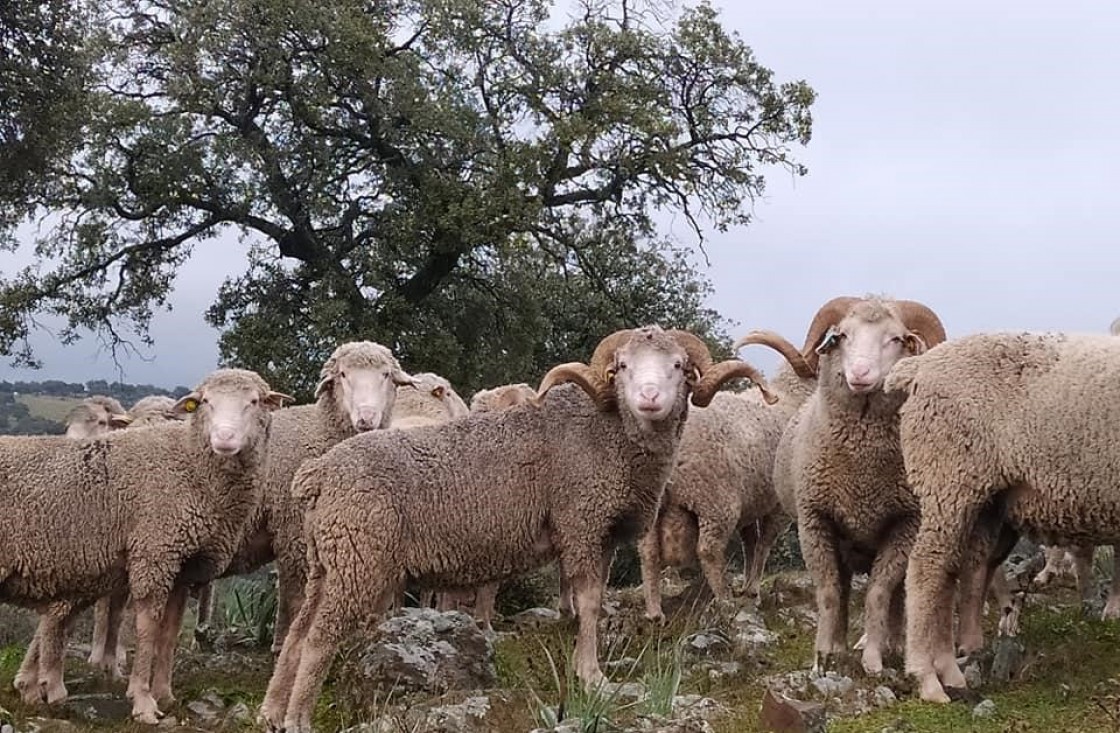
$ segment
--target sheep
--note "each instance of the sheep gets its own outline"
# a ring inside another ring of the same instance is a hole
[[[1056,576],[1062,574],[1068,558],[1082,600],[1091,600],[1095,590],[1092,581],[1091,565],[1095,549],[1094,545],[1077,545],[1073,546],[1044,546],[1045,566],[1033,579],[1036,584],[1045,586]],[[1109,595],[1101,615],[1103,621],[1120,618],[1120,546],[1113,546],[1113,572]],[[1110,323],[1109,331],[1112,336],[1120,336],[1120,316]]]
[[[46,610],[69,603],[71,615],[104,594],[129,589],[136,609],[137,650],[128,688],[136,720],[154,724],[160,715],[155,697],[170,697],[170,668],[161,669],[174,640],[165,632],[178,626],[188,584],[208,581],[224,570],[261,496],[260,475],[266,459],[271,413],[288,397],[272,390],[258,374],[247,370],[223,369],[209,374],[193,391],[176,402],[175,411],[192,413],[188,421],[136,430],[120,430],[95,440],[44,437],[0,438],[0,517],[10,518],[0,534],[0,601]],[[67,696],[61,677],[62,633],[62,623],[38,639],[39,682],[49,704]]]
[[[126,427],[135,422],[134,417],[128,413],[117,399],[103,395],[92,395],[76,404],[67,415],[65,437],[79,440],[96,438],[107,434],[111,431]],[[38,640],[43,633],[57,633],[52,629],[44,630],[37,628],[13,683],[27,701],[38,700],[40,692],[37,686],[39,674],[38,657]],[[61,624],[71,611],[70,603],[58,603],[46,613],[40,615],[39,626]]]
[[[469,411],[468,407],[445,378],[437,374],[425,372],[411,375],[415,383],[398,389],[397,400],[389,427],[405,429],[421,425],[434,424],[467,415]]]
[[[277,609],[272,647],[273,653],[278,653],[289,625],[302,601],[306,570],[302,508],[291,497],[289,488],[295,472],[305,460],[321,455],[337,443],[366,431],[390,427],[399,395],[417,387],[419,383],[403,370],[390,349],[373,341],[353,341],[338,346],[321,368],[313,404],[287,408],[274,415],[269,456],[264,485],[264,500],[226,575],[247,574],[275,560],[278,574]]]
[[[894,364],[904,356],[918,354],[946,339],[944,328],[934,312],[919,302],[875,297],[856,298],[844,296],[829,300],[814,317],[802,354],[818,376],[817,388],[790,420],[781,436],[775,457],[773,481],[779,495],[793,496],[802,554],[815,583],[818,618],[813,669],[817,673],[831,666],[833,657],[846,647],[850,585],[853,572],[870,573],[864,611],[865,638],[861,640],[863,669],[869,674],[879,674],[889,627],[900,625],[901,592],[907,554],[919,523],[919,504],[906,485],[898,436],[898,409],[902,399],[882,392],[883,379]]]
[[[106,434],[110,431],[128,426],[132,422],[132,418],[115,398],[102,395],[94,395],[79,402],[67,415],[65,436],[74,439],[88,439]]]
[[[477,587],[471,591],[443,591],[439,593],[427,592],[421,595],[421,606],[431,606],[431,597],[436,596],[436,609],[444,611],[469,605],[473,606],[473,614],[488,634],[493,632],[492,620],[501,583],[491,582]],[[471,398],[469,412],[476,413],[500,411],[525,403],[536,403],[536,391],[526,383],[514,383],[478,391]],[[560,598],[569,600],[565,610],[563,600],[560,606],[570,615],[570,595],[566,593],[566,587],[562,582]]]
[[[765,562],[776,538],[790,525],[793,509],[783,511],[774,490],[772,478],[774,454],[786,423],[815,387],[816,375],[797,351],[786,341],[772,332],[754,331],[733,344],[734,352],[749,344],[766,344],[788,355],[791,364],[782,366],[769,387],[781,398],[775,407],[768,406],[754,391],[717,394],[709,406],[691,412],[682,435],[679,458],[666,487],[655,523],[639,542],[646,619],[664,622],[660,592],[660,575],[663,566],[692,566],[698,563],[712,595],[721,600],[728,596],[724,579],[725,551],[732,536],[738,532],[744,547],[745,592],[749,599],[757,599]]]
[[[714,364],[705,344],[693,334],[651,326],[615,332],[601,341],[588,364],[574,362],[555,367],[546,374],[538,391],[539,404],[523,404],[498,412],[483,412],[437,426],[359,436],[304,464],[293,481],[292,492],[308,503],[306,534],[310,567],[306,600],[286,638],[260,712],[271,728],[300,733],[310,730],[311,714],[329,663],[342,639],[361,621],[384,612],[407,577],[423,585],[469,587],[508,578],[557,559],[575,594],[579,620],[575,657],[576,674],[586,686],[606,682],[597,659],[597,624],[610,554],[616,544],[642,532],[652,520],[676,455],[690,394],[693,405],[706,406],[724,380],[746,376],[774,400],[756,369],[738,359]]]
[[[119,630],[123,621],[123,610],[126,600],[103,597],[94,604],[91,651],[87,661],[90,665],[116,677],[123,677],[125,654]],[[129,409],[127,414],[130,418],[129,427],[133,429],[160,424],[170,420],[184,420],[188,413],[175,413],[176,399],[165,395],[148,395],[135,402]],[[211,585],[207,583],[191,591],[199,599],[198,624],[207,624],[211,610]],[[116,613],[112,612],[114,602],[118,604]],[[116,624],[110,632],[110,622]],[[106,653],[106,649],[114,649],[113,653]]]
[[[1113,543],[1120,541],[1120,496],[1114,488],[1119,466],[1115,383],[1120,377],[1120,340],[1107,334],[980,333],[942,344],[918,358],[899,361],[886,381],[885,388],[906,398],[900,412],[901,443],[908,480],[921,505],[922,521],[910,555],[906,585],[906,670],[917,679],[922,700],[948,702],[944,686],[967,687],[953,649],[952,620],[949,603],[956,575],[967,558],[1007,526],[1041,538],[1044,542]]]
[[[499,411],[527,402],[534,402],[536,398],[536,391],[526,383],[514,383],[477,391],[472,397],[469,409],[472,413]]]

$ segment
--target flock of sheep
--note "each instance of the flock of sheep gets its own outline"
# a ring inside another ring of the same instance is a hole
[[[869,574],[859,649],[867,674],[881,673],[886,649],[900,649],[925,701],[947,701],[945,687],[965,687],[956,652],[980,649],[984,597],[996,594],[1006,630],[1015,625],[1001,564],[1021,532],[1049,543],[1047,578],[1068,548],[1087,588],[1087,555],[1096,544],[1120,542],[1120,496],[1112,487],[1120,466],[1109,396],[1120,370],[1120,340],[1108,335],[995,333],[949,340],[937,314],[918,302],[869,296],[833,298],[815,313],[801,350],[775,332],[754,330],[734,346],[766,345],[787,360],[770,381],[738,357],[717,363],[695,334],[652,326],[623,330],[603,338],[588,361],[556,365],[535,389],[520,383],[480,391],[468,406],[442,376],[405,373],[389,348],[366,341],[342,344],[323,365],[313,405],[293,406],[253,371],[219,368],[182,399],[146,397],[127,411],[112,398],[90,397],[72,412],[66,437],[0,437],[0,584],[0,601],[37,609],[40,622],[14,682],[26,702],[65,700],[62,660],[68,624],[81,610],[96,605],[90,664],[123,677],[120,629],[127,609],[135,615],[136,644],[127,689],[135,720],[156,724],[169,701],[175,649],[189,593],[199,595],[201,621],[208,614],[210,582],[276,562],[279,588],[274,650],[278,656],[260,713],[269,730],[306,731],[332,657],[349,633],[399,604],[407,582],[425,590],[421,601],[443,608],[470,602],[480,622],[489,628],[499,583],[555,560],[560,570],[559,609],[578,618],[574,671],[587,686],[605,682],[597,655],[597,625],[611,558],[619,543],[638,542],[647,618],[661,620],[661,568],[697,564],[716,599],[728,598],[724,557],[735,535],[743,542],[747,597],[757,598],[768,553],[778,536],[795,520],[806,564],[814,580],[818,615],[813,668],[823,671],[846,649],[852,574]],[[756,390],[720,391],[722,384],[745,377]],[[1113,592],[1104,614],[1120,616],[1120,593]]]

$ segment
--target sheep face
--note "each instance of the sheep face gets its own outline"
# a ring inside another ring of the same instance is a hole
[[[418,387],[417,381],[403,371],[389,349],[373,342],[350,342],[339,347],[324,365],[316,392],[317,398],[329,391],[337,413],[347,415],[355,431],[360,432],[388,427],[396,399],[397,386]]]
[[[466,416],[469,412],[468,408],[452,387],[448,380],[438,375],[431,373],[412,374],[413,386],[419,390],[426,390],[432,398],[438,401],[450,418],[455,419]]]
[[[104,397],[93,397],[84,400],[72,410],[67,419],[66,437],[74,439],[87,439],[101,437],[113,430],[127,427],[132,419],[115,399]]]
[[[843,379],[843,384],[852,394],[861,395],[881,390],[883,381],[893,365],[902,358],[924,352],[926,347],[922,338],[908,329],[898,314],[884,302],[866,301],[855,306],[849,314],[827,332],[816,350],[823,357],[821,361],[821,377],[835,383]]]
[[[172,409],[176,415],[189,414],[193,421],[202,423],[200,431],[207,438],[210,449],[217,455],[232,456],[253,448],[267,433],[269,422],[268,413],[280,407],[285,400],[294,401],[291,397],[270,390],[265,382],[256,374],[247,370],[228,369],[215,371],[197,388],[180,399]]]
[[[684,348],[671,338],[652,331],[640,332],[617,350],[610,374],[615,384],[616,393],[620,406],[625,405],[642,423],[653,423],[666,419],[672,414],[688,388],[686,384],[692,377],[688,356]]]

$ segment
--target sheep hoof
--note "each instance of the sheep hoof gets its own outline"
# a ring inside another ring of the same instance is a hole
[[[666,618],[661,610],[654,612],[647,611],[644,616],[647,621],[663,625],[666,623]]]
[[[48,705],[55,705],[61,703],[67,699],[68,695],[67,687],[60,681],[54,684],[41,684],[42,692],[41,697],[46,701]]]
[[[866,645],[867,641],[867,633],[865,632],[853,646],[852,649],[855,651],[863,650]]]
[[[43,702],[42,691],[40,687],[25,680],[17,680],[15,686],[20,693],[21,700],[24,705],[35,706]]]
[[[1120,619],[1120,601],[1110,601],[1106,605],[1102,612],[1101,619],[1106,621]]]
[[[835,654],[827,652],[816,652],[813,664],[810,670],[810,677],[816,677],[823,676],[831,669],[835,666]]]
[[[942,687],[935,674],[928,677],[921,681],[919,693],[919,697],[924,701],[929,702],[946,704],[952,701],[949,696]]]

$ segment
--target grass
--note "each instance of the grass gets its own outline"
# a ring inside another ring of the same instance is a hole
[[[600,657],[612,682],[640,682],[646,693],[637,699],[610,691],[588,694],[576,681],[571,661],[575,626],[572,621],[501,638],[495,645],[499,690],[488,691],[492,707],[486,723],[491,731],[522,731],[558,720],[579,720],[581,730],[605,733],[633,723],[638,715],[666,715],[678,694],[711,696],[730,711],[710,722],[717,733],[761,733],[758,716],[766,675],[804,669],[811,659],[812,629],[784,619],[783,607],[807,601],[784,587],[782,575],[767,579],[762,614],[779,640],[758,656],[738,660],[743,666],[739,673],[715,678],[688,662],[687,641],[697,627],[695,618],[675,614],[664,628],[637,622],[629,632],[603,634]],[[1051,731],[1120,733],[1120,625],[1082,616],[1073,590],[1063,589],[1025,611],[1021,640],[1029,651],[1020,678],[1006,684],[992,683],[977,692],[995,703],[997,712],[990,719],[973,718],[973,703],[925,704],[900,691],[900,703],[856,717],[832,719],[827,730],[838,733],[879,733],[884,730],[1014,733]],[[189,701],[213,690],[228,706],[241,701],[255,712],[268,681],[272,660],[267,648],[238,648],[235,656],[188,650],[185,643],[176,665],[175,686],[181,700]],[[394,720],[400,733],[423,729],[408,710],[429,704],[453,704],[474,693],[450,693],[437,700],[391,691],[354,707],[338,685],[337,667],[317,706],[316,729],[331,731],[371,720]],[[214,622],[247,637],[255,636],[268,609],[268,596],[240,583],[223,583]],[[19,646],[0,647],[0,723],[15,719],[17,723],[44,712],[23,706],[10,686],[24,649]],[[73,720],[76,730],[151,730],[128,723],[90,725],[72,712],[49,713]],[[81,660],[70,659],[67,667],[73,693],[90,692]],[[858,658],[855,654],[847,671],[862,686],[874,686],[857,671]],[[625,613],[641,614],[632,594],[624,603]],[[240,726],[229,723],[221,731],[252,729],[252,722]],[[123,699],[124,685],[116,682],[107,688]],[[187,713],[180,706],[171,712],[182,719]],[[85,633],[75,635],[77,641],[85,641]]]
[[[42,395],[30,395],[22,394],[18,396],[17,401],[26,404],[32,417],[39,417],[64,424],[70,411],[81,399],[74,397],[58,397]]]

